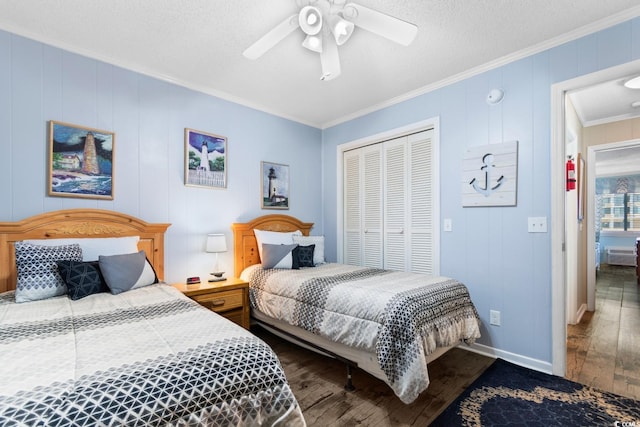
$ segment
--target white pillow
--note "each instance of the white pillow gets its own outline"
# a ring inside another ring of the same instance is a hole
[[[302,231],[298,230],[291,232],[277,232],[254,229],[254,234],[256,238],[259,253],[261,262],[263,261],[262,250],[262,244],[294,244],[293,236],[298,236],[302,235]]]
[[[325,264],[324,246],[324,236],[307,236],[297,235],[293,237],[293,242],[298,244],[301,246],[308,246],[314,244],[315,246],[313,260],[314,265]]]
[[[109,256],[114,255],[136,253],[139,251],[138,246],[140,236],[129,236],[127,237],[101,238],[77,238],[73,239],[69,238],[59,239],[40,239],[24,240],[24,242],[43,246],[56,246],[74,244],[79,244],[82,251],[82,261],[98,261],[100,255]]]

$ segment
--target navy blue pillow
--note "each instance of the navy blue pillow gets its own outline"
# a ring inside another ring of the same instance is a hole
[[[108,292],[109,290],[100,271],[98,261],[83,262],[63,260],[57,262],[59,273],[67,287],[67,294],[73,300],[77,300],[93,294],[104,292]]]
[[[292,252],[293,262],[292,269],[298,269],[302,267],[314,267],[313,258],[315,248],[315,244],[304,246],[298,245]]]

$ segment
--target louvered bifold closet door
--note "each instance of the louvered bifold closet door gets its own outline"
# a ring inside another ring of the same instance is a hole
[[[362,265],[362,245],[361,232],[362,228],[361,207],[361,168],[360,153],[356,150],[344,152],[343,163],[344,220],[344,234],[343,263],[353,265]]]
[[[382,215],[382,151],[381,143],[363,148],[363,181],[362,185],[363,191],[363,239],[364,259],[363,265],[368,267],[383,268],[382,226],[383,228]]]
[[[434,275],[433,255],[434,237],[432,176],[433,172],[433,129],[408,136],[409,182],[408,193],[409,218],[408,229],[410,262],[409,271]]]
[[[407,136],[384,142],[384,175],[383,179],[384,187],[384,269],[407,271],[407,235],[405,230],[407,221],[406,215],[407,211],[407,185],[406,148]]]
[[[343,262],[347,264],[382,268],[382,151],[381,144],[377,144],[350,151],[344,153],[343,162],[344,171],[343,175],[344,203],[344,245]]]

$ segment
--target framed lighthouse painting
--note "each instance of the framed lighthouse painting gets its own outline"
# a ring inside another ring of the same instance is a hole
[[[214,188],[226,188],[227,176],[227,138],[222,136],[185,128],[185,185],[190,186]]]
[[[114,200],[114,163],[115,133],[108,131],[91,128],[55,121],[49,121],[49,155],[48,196],[55,196]]]
[[[263,161],[261,164],[261,209],[289,209],[289,166],[281,164]]]

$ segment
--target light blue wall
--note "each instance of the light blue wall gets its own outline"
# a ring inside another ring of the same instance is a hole
[[[321,130],[270,115],[210,96],[0,31],[0,201],[0,221],[14,221],[44,212],[80,207],[110,209],[136,216],[150,222],[170,222],[166,244],[166,279],[171,282],[184,280],[189,275],[207,276],[215,261],[211,254],[204,253],[206,233],[225,232],[230,251],[220,256],[220,263],[229,273],[233,272],[232,246],[230,224],[268,213],[283,213],[260,209],[261,160],[290,165],[291,208],[287,213],[317,224],[312,233],[322,235],[321,198]],[[46,196],[47,168],[47,120],[56,120],[115,132],[114,181],[114,201],[102,201]],[[184,127],[226,136],[228,140],[228,189],[209,189],[184,186]]]
[[[550,158],[551,154],[551,84],[635,60],[640,58],[640,18],[630,21],[473,77],[323,131],[324,211],[324,225],[327,242],[327,257],[336,260],[336,150],[338,145],[433,117],[440,117],[440,218],[452,218],[453,232],[441,232],[441,274],[457,278],[467,284],[483,322],[483,336],[478,342],[504,351],[550,363],[552,359],[551,304],[551,233],[527,233],[527,216],[551,216]],[[519,140],[517,207],[461,208],[460,175],[463,153],[468,146]],[[502,87],[506,93],[503,103],[489,107],[485,101],[486,94],[494,87]],[[489,326],[489,309],[501,310],[502,326]]]
[[[43,212],[78,207],[113,209],[151,221],[172,223],[167,235],[166,280],[178,281],[189,275],[206,275],[214,260],[203,252],[205,233],[223,231],[230,237],[229,224],[273,212],[260,210],[260,161],[265,160],[291,165],[291,210],[285,212],[316,224],[313,234],[326,234],[328,260],[336,260],[336,149],[337,145],[437,116],[440,120],[440,218],[452,218],[453,232],[441,233],[441,273],[460,279],[468,285],[484,324],[482,344],[542,361],[551,362],[551,279],[550,234],[527,234],[527,216],[550,216],[550,86],[555,83],[640,58],[640,22],[639,18],[586,37],[322,131],[61,50],[0,31],[0,201],[0,221],[13,221]],[[116,132],[115,201],[46,197],[46,121],[54,119]],[[519,140],[518,197],[517,207],[462,209],[460,195],[460,166],[465,147],[514,140]],[[228,188],[222,191],[183,186],[183,129],[187,127],[223,135],[229,138]],[[503,87],[507,93],[502,103],[490,108],[485,102],[486,93],[493,87]],[[502,311],[502,327],[488,326],[489,309]],[[231,271],[231,251],[221,256],[221,264]]]

